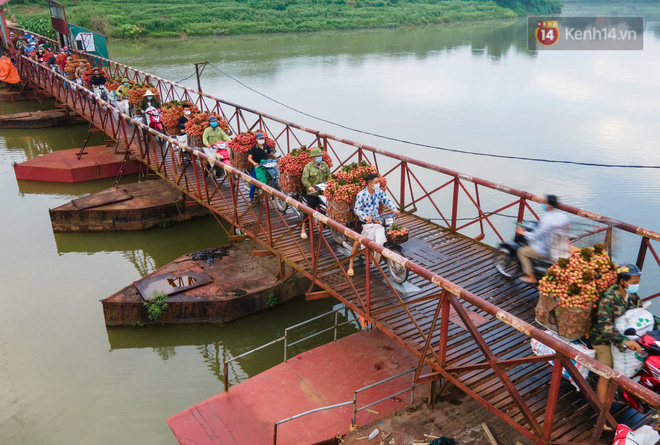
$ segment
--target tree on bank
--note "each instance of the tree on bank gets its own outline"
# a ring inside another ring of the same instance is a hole
[[[508,19],[529,14],[558,13],[561,7],[559,0],[467,0],[289,0],[160,0],[156,3],[152,0],[59,0],[66,6],[67,16],[70,22],[115,38],[133,38],[142,36],[216,35],[333,30],[388,28],[403,26],[436,24],[494,19]],[[42,0],[12,0],[9,4],[11,14],[16,15],[18,23],[30,29],[35,19],[48,17],[47,4]]]

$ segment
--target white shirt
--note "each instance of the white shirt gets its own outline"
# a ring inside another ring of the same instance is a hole
[[[565,214],[555,209],[545,213],[540,220],[535,231],[525,233],[525,237],[532,242],[530,244],[536,253],[548,258],[551,257],[551,247],[556,237],[560,236],[565,238],[567,236],[570,226],[568,218]]]

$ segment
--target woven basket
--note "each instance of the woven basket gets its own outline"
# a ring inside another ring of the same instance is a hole
[[[253,166],[248,160],[249,152],[244,153],[238,152],[232,149],[230,152],[230,159],[233,167],[239,169],[246,169],[251,170]]]
[[[399,235],[395,237],[393,236],[388,232],[386,235],[387,241],[391,244],[396,245],[401,244],[407,241],[408,239],[408,232],[402,235]]]
[[[280,171],[279,174],[279,185],[281,189],[284,193],[291,194],[295,192],[300,192],[301,194],[303,189],[301,182],[300,177],[288,174]]]
[[[354,202],[349,203],[343,202],[337,202],[333,200],[328,202],[327,209],[326,213],[329,218],[333,219],[338,222],[345,224],[354,222],[357,218],[354,212]]]
[[[558,299],[551,295],[540,294],[539,301],[535,309],[536,321],[548,329],[556,333],[560,336],[571,341],[579,339],[583,337],[587,334],[592,313],[591,309],[567,308],[558,305]]]

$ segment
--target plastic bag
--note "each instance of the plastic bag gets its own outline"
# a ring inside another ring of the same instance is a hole
[[[642,369],[648,354],[644,351],[638,353],[632,350],[626,349],[622,352],[614,345],[611,345],[613,361],[613,369],[630,378],[634,377]]]
[[[630,328],[634,328],[637,335],[625,335],[631,340],[636,340],[654,328],[654,317],[649,311],[642,307],[631,309],[627,311],[620,317],[615,320],[615,327],[618,332],[623,333]],[[613,360],[613,369],[630,378],[634,376],[641,370],[648,355],[645,351],[638,353],[627,349],[622,352],[615,346],[611,345]]]
[[[631,340],[636,340],[654,328],[654,317],[645,307],[640,307],[627,310],[623,315],[616,319],[614,324],[617,331],[623,334],[628,328],[634,328],[636,332],[636,336],[626,335]]]
[[[363,229],[361,235],[366,237],[378,244],[382,246],[386,241],[386,236],[384,228],[381,224],[363,224]],[[376,263],[380,262],[380,254],[373,251],[373,256]]]
[[[660,438],[660,434],[649,425],[645,425],[634,431],[624,424],[619,424],[616,431],[613,445],[654,445]]]
[[[573,348],[594,359],[596,354],[595,350],[589,348],[578,340],[570,341],[563,338],[551,331],[546,330],[545,333],[569,345]],[[555,353],[556,351],[550,347],[542,343],[535,339],[531,339],[531,348],[535,355],[550,355]],[[572,361],[579,373],[586,379],[589,373],[589,369],[574,361]],[[579,389],[572,376],[568,373],[566,369],[562,369],[562,376],[568,380],[579,392]],[[553,364],[552,360],[549,364]]]

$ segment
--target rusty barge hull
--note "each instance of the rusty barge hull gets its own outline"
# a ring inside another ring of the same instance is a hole
[[[102,146],[85,147],[85,155],[78,159],[79,149],[60,150],[13,165],[17,180],[26,180],[50,182],[73,183],[84,182],[99,179],[116,177],[120,171],[124,158],[124,153],[116,153],[114,147]],[[124,175],[134,174],[145,170],[141,163],[133,159],[128,159],[123,170]]]
[[[208,209],[191,200],[186,200],[186,195],[165,181],[159,179],[123,185],[116,189],[112,188],[72,201],[49,211],[53,232],[125,231],[142,230],[174,222],[184,221],[208,215],[210,213]]]
[[[144,324],[226,323],[269,308],[274,302],[281,303],[301,295],[310,288],[310,281],[297,275],[278,278],[280,264],[275,256],[250,256],[250,241],[219,248],[185,255],[101,301],[103,309],[106,326],[130,326]],[[209,276],[211,282],[169,295],[167,302],[168,306],[164,316],[156,320],[149,320],[144,298],[138,289],[159,287],[148,287],[160,278],[165,291],[192,284],[189,277]],[[207,259],[213,257],[212,262]]]
[[[48,110],[31,112],[25,112],[6,115],[0,115],[0,128],[7,129],[23,129],[44,128],[77,124],[81,123],[75,121],[75,114],[69,110],[63,109]]]

